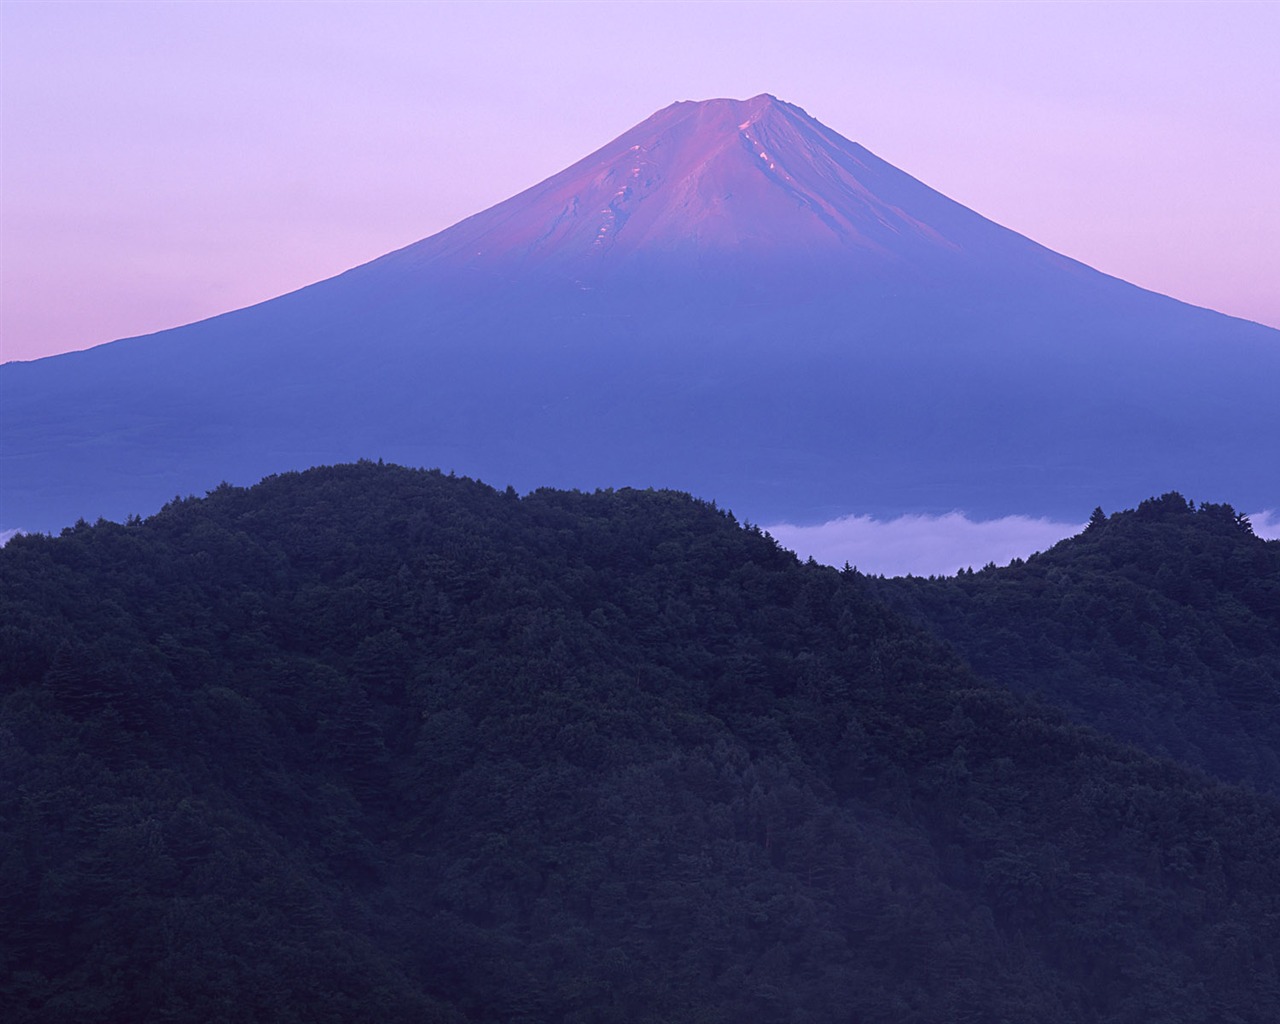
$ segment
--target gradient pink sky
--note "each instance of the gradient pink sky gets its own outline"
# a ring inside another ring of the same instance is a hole
[[[486,3],[40,3],[6,0],[0,6],[0,359],[27,359],[173,326],[252,303],[313,282],[440,230],[551,175],[674,100],[774,93],[976,211],[1101,270],[1191,302],[1280,327],[1280,4],[1274,3],[862,3]]]

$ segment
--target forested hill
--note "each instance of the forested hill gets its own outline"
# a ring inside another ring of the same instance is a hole
[[[976,679],[948,649],[867,596],[865,579],[799,561],[716,508],[675,493],[504,493],[438,474],[364,464],[290,475],[173,504],[143,523],[82,525],[57,538],[19,537],[0,552],[0,1001],[6,1021],[873,1022],[1275,1021],[1280,1015],[1280,804],[1144,755]]]
[[[1195,505],[1173,492],[1106,518],[1099,509],[1083,533],[1023,562],[942,579],[864,579],[866,592],[890,603],[955,646],[983,677],[1066,707],[1076,719],[1156,753],[1204,768],[1220,777],[1280,794],[1280,541],[1263,542],[1229,505]]]

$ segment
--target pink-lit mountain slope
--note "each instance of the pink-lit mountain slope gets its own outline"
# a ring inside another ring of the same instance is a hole
[[[54,529],[78,518],[149,512],[169,497],[311,464],[367,457],[449,468],[502,485],[674,486],[722,502],[755,521],[964,509],[979,515],[1027,513],[1084,519],[1096,504],[1119,508],[1170,490],[1251,509],[1280,506],[1280,333],[1144,291],[1061,256],[960,206],[786,103],[763,97],[673,104],[559,174],[440,233],[343,274],[277,299],[182,328],[0,370],[0,528]]]
[[[822,125],[799,108],[766,94],[744,101],[723,99],[672,104],[589,156],[543,182],[440,233],[367,265],[381,274],[391,267],[419,273],[497,275],[626,291],[636,272],[671,278],[697,271],[716,279],[766,270],[793,279],[818,273],[825,284],[831,277],[918,275],[940,265],[954,269],[978,259],[1031,267],[1073,268],[1075,264],[953,202]]]
[[[999,234],[994,226],[899,173],[862,148],[831,132],[799,109],[764,94],[747,101],[681,102],[662,110],[600,150],[535,187],[405,251],[416,258],[469,265],[517,262],[522,268],[597,277],[636,261],[655,262],[681,256],[698,260],[736,256],[791,263],[805,258],[872,263],[940,250],[959,250],[973,231]]]

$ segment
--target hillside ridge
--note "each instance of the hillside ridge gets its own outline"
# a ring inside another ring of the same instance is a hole
[[[954,653],[868,596],[858,576],[804,563],[714,505],[670,491],[503,492],[464,478],[367,463],[277,475],[248,490],[228,485],[127,524],[79,524],[57,537],[19,537],[0,552],[0,857],[6,867],[0,913],[0,998],[14,1021],[208,1020],[211,1006],[242,1021],[706,1021],[1028,1019],[1057,1023],[1228,1019],[1264,1024],[1280,1011],[1280,802],[1136,751],[979,679]]]

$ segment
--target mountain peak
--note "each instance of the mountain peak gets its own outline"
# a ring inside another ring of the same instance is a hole
[[[772,119],[793,119],[799,126],[809,121],[814,125],[818,124],[800,108],[785,102],[768,93],[763,93],[748,99],[716,98],[698,101],[680,101],[656,113],[636,127],[641,129],[647,125],[656,128],[692,116],[698,134],[709,143],[719,136],[727,137],[750,130],[753,126]]]
[[[669,110],[676,108],[703,108],[709,110],[726,110],[743,115],[748,118],[756,117],[771,108],[791,107],[770,93],[762,93],[745,100],[723,97],[712,98],[704,100],[693,100],[679,101],[664,109]]]
[[[520,486],[673,486],[707,495],[764,520],[812,523],[854,511],[883,516],[961,508],[982,519],[1022,512],[1062,519],[1177,485],[1206,498],[1229,494],[1246,509],[1276,507],[1280,481],[1257,467],[1280,466],[1280,419],[1273,393],[1280,371],[1277,332],[1186,307],[1088,269],[962,207],[786,102],[767,95],[672,104],[547,180],[442,232],[341,275],[259,305],[154,336],[0,370],[0,526],[42,529],[104,514],[122,516],[220,480],[247,481],[286,468],[372,456],[449,467]]]
[[[416,266],[518,267],[521,272],[545,272],[567,281],[601,283],[617,270],[634,270],[637,263],[658,263],[683,275],[693,267],[718,273],[735,264],[809,273],[819,266],[844,273],[874,264],[913,262],[959,251],[961,234],[1017,237],[959,206],[818,122],[801,109],[764,92],[747,100],[721,98],[673,103],[555,176],[404,251]]]

